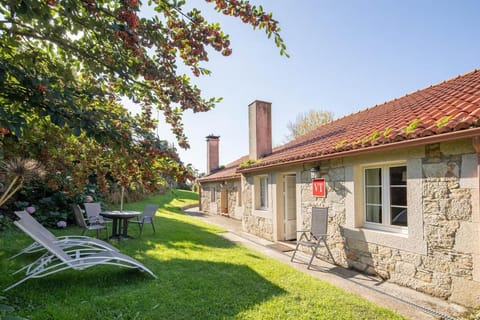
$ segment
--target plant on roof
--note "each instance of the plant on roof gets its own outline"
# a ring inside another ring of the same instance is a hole
[[[370,141],[370,137],[369,136],[365,136],[367,137],[363,137],[362,139],[360,139],[361,146],[362,145],[368,144],[366,143]]]
[[[353,148],[354,147],[362,143],[362,139],[360,139],[355,141],[354,140],[351,144]]]
[[[415,119],[405,128],[405,132],[407,135],[413,132],[417,127],[420,124],[421,120],[422,119]]]
[[[384,136],[382,137],[387,137],[391,134],[392,130],[393,129],[389,127],[385,129],[382,134]]]
[[[448,115],[441,118],[441,119],[436,122],[436,126],[439,128],[443,126],[448,123],[453,116],[452,115]]]
[[[335,148],[338,149],[344,147],[347,142],[347,140],[345,139],[343,140],[342,140],[336,143]]]
[[[248,167],[254,164],[259,162],[261,160],[255,160],[249,159],[245,161],[244,161],[239,164],[239,168],[243,168]]]
[[[370,136],[369,139],[372,143],[377,139],[379,138],[380,134],[378,130],[374,130]]]

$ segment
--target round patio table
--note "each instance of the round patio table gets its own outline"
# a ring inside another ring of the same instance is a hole
[[[119,239],[117,240],[133,238],[128,235],[128,220],[134,217],[140,216],[142,212],[134,211],[104,211],[99,214],[106,218],[112,219],[112,234],[109,238]]]

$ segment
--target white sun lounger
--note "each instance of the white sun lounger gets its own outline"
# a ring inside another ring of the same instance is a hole
[[[68,269],[79,270],[83,270],[93,266],[104,265],[112,265],[140,270],[140,271],[149,273],[152,277],[157,278],[155,274],[138,261],[128,256],[116,251],[110,251],[99,248],[91,247],[83,247],[72,249],[64,249],[51,240],[46,237],[41,233],[29,230],[22,225],[22,220],[13,223],[31,237],[37,243],[49,251],[32,263],[16,271],[15,274],[25,271],[25,277],[4,289],[4,292],[13,288],[31,278],[41,278]]]
[[[48,239],[52,241],[62,248],[79,247],[77,246],[89,247],[91,246],[100,248],[111,251],[119,251],[117,248],[101,240],[85,236],[65,236],[57,237],[42,225],[27,212],[25,211],[16,211],[15,213],[19,218],[24,228],[41,234]],[[11,259],[23,254],[45,251],[44,247],[35,242],[34,242],[10,258]]]

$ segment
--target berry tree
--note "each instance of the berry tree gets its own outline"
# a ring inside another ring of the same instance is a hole
[[[196,112],[209,111],[219,98],[203,98],[199,88],[191,83],[188,76],[179,72],[178,65],[182,61],[196,77],[210,72],[203,65],[208,59],[208,47],[226,56],[232,53],[228,36],[220,28],[218,24],[208,22],[197,8],[186,12],[184,0],[149,0],[147,5],[137,0],[12,0],[0,3],[0,102],[3,106],[0,110],[0,135],[12,134],[18,137],[28,128],[29,118],[32,114],[49,118],[55,125],[71,129],[74,134],[80,135],[82,131],[99,141],[114,139],[121,140],[118,123],[122,121],[123,114],[110,113],[108,109],[109,102],[118,101],[123,97],[127,97],[142,106],[143,110],[160,109],[182,148],[189,148],[181,121],[184,110]],[[219,13],[237,18],[256,28],[264,30],[269,37],[273,37],[282,55],[286,55],[284,43],[279,33],[278,22],[260,6],[251,5],[248,0],[204,0],[213,6]],[[139,12],[147,7],[155,11],[156,15],[149,18],[141,17]]]

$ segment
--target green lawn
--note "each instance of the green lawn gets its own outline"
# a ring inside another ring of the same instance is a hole
[[[32,319],[256,319],[402,319],[399,315],[312,277],[254,251],[230,242],[219,235],[221,229],[201,222],[182,213],[180,207],[196,201],[196,194],[179,190],[169,194],[126,205],[124,209],[141,210],[146,203],[160,203],[156,218],[157,233],[153,233],[150,225],[146,225],[142,237],[113,243],[123,252],[141,261],[158,276],[157,281],[146,274],[133,270],[103,266],[81,271],[68,270],[40,279],[32,279],[4,294],[8,299],[8,303],[19,309],[15,314]],[[0,289],[20,278],[10,273],[32,260],[34,255],[25,256],[12,260],[6,259],[31,242],[27,236],[15,230],[3,232],[0,241]],[[79,234],[80,230],[74,226],[65,230],[53,230],[57,235],[70,234]],[[132,224],[131,234],[138,235],[138,227]]]

